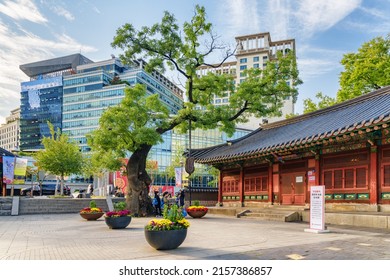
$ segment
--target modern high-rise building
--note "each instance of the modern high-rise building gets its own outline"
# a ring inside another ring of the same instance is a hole
[[[63,77],[74,73],[78,65],[93,62],[80,54],[74,54],[68,56],[20,65],[20,69],[30,78],[31,81],[21,82],[21,109],[20,132],[20,150],[37,150],[43,148],[41,141],[43,137],[51,136],[47,122],[49,121],[53,124],[55,129],[62,129],[62,114],[63,82]]]
[[[149,73],[144,70],[145,62],[141,60],[135,61],[133,66],[124,66],[118,58],[112,57],[111,59],[77,66],[76,73],[64,77],[63,82],[63,110],[62,131],[78,143],[83,152],[88,152],[90,149],[87,144],[86,135],[94,130],[98,127],[99,119],[105,109],[119,104],[123,98],[125,88],[137,84],[145,84],[148,94],[159,94],[160,98],[170,110],[171,114],[176,114],[183,104],[183,91],[178,87],[162,75],[157,72]]]
[[[0,147],[10,151],[19,149],[20,129],[20,108],[15,108],[17,109],[12,110],[10,116],[6,117],[6,123],[1,125],[0,126]]]
[[[276,53],[280,51],[285,54],[291,51],[295,51],[295,39],[290,39],[278,41],[272,41],[269,31],[265,33],[261,33],[236,37],[235,39],[238,47],[235,54],[236,61],[232,61],[224,63],[219,67],[201,66],[196,73],[200,76],[206,75],[209,71],[219,74],[229,74],[234,76],[236,85],[237,85],[246,79],[245,71],[246,69],[257,68],[263,69],[269,60],[276,59]],[[265,119],[259,119],[251,116],[248,123],[238,125],[239,127],[253,130],[258,128],[263,122],[272,122],[284,119],[287,114],[294,114],[294,102],[291,97],[290,99],[284,100],[284,104],[281,110],[283,115],[280,117],[272,117]],[[229,98],[231,93],[227,92],[224,97],[215,97],[213,101],[214,105],[225,105],[229,104]]]

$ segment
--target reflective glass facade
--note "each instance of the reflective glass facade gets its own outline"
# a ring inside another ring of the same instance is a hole
[[[50,132],[47,123],[48,120],[53,124],[55,129],[62,128],[62,100],[63,94],[62,77],[56,77],[52,78],[48,78],[24,82],[21,85],[21,101],[20,142],[20,149],[25,150],[44,148],[40,141],[44,137],[50,136]]]

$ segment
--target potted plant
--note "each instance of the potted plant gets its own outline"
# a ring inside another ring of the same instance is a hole
[[[125,209],[126,207],[126,203],[124,202],[118,202],[114,204],[114,211],[110,211],[105,213],[104,217],[106,223],[110,229],[121,229],[125,228],[130,224],[131,220],[131,213],[130,211]]]
[[[93,200],[91,200],[89,204],[89,207],[83,208],[80,212],[80,216],[87,220],[96,220],[103,216],[104,213],[102,209],[96,206],[96,202]]]
[[[168,209],[167,205],[164,208],[163,215],[163,219],[154,219],[148,222],[144,229],[145,237],[150,246],[158,250],[167,250],[174,249],[178,247],[182,244],[186,237],[187,233],[187,229],[190,225],[188,221],[183,217],[182,212],[177,205],[173,205]]]
[[[204,216],[208,212],[208,208],[204,206],[200,206],[199,203],[199,201],[194,201],[194,205],[193,206],[189,206],[186,210],[188,215],[192,217],[193,218],[200,218]]]

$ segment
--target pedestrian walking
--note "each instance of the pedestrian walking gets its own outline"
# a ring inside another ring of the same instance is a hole
[[[182,189],[180,190],[179,199],[179,206],[182,207],[184,206],[184,202],[185,196],[184,189]]]
[[[158,191],[155,191],[154,193],[154,197],[152,203],[155,209],[155,213],[156,217],[160,217],[162,216],[161,207],[161,201]]]

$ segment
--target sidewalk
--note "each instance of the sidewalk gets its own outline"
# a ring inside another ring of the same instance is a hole
[[[103,217],[96,221],[85,221],[77,214],[54,214],[45,215],[0,216],[0,260],[129,260],[133,259],[144,260],[186,260],[190,259],[207,260],[229,260],[233,259],[250,260],[258,259],[271,260],[305,259],[328,260],[338,260],[342,259],[353,260],[359,259],[384,260],[390,260],[390,231],[377,229],[335,226],[327,228],[332,232],[324,234],[316,234],[303,232],[308,227],[308,223],[288,223],[264,221],[252,219],[239,219],[232,217],[208,214],[202,219],[187,218],[191,224],[187,237],[183,244],[178,249],[167,251],[158,251],[149,246],[144,237],[143,228],[150,218],[133,218],[131,224],[124,230],[111,230],[106,226]]]

